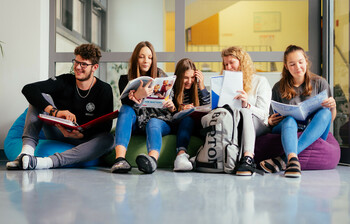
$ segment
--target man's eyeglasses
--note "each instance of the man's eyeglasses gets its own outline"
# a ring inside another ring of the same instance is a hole
[[[84,62],[76,61],[78,60],[73,59],[72,62],[74,65],[75,66],[80,65],[82,69],[83,68],[84,69],[88,67],[86,66],[95,65],[93,64],[88,64]]]

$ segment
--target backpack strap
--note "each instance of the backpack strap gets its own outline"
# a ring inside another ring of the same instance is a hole
[[[206,168],[217,169],[218,169],[218,163],[212,163],[200,162],[196,160],[196,167]]]
[[[200,135],[205,136],[206,136],[207,133],[213,131],[215,131],[215,125],[210,125],[210,126],[203,128],[200,130]]]

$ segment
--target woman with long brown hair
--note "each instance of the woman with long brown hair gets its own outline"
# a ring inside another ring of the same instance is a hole
[[[210,95],[205,87],[204,82],[204,77],[201,71],[196,69],[195,65],[189,58],[184,58],[179,61],[176,66],[174,75],[176,76],[176,80],[174,86],[174,103],[176,108],[180,111],[203,105],[206,105],[210,103]],[[199,126],[191,116],[187,116],[179,122],[177,129],[177,139],[176,146],[177,156],[174,163],[174,171],[188,171],[193,169],[192,164],[189,160],[189,155],[187,154],[187,150],[190,140],[192,134],[193,128]]]
[[[336,115],[336,103],[331,94],[329,85],[325,79],[317,75],[313,74],[310,70],[310,63],[305,52],[301,47],[294,45],[289,45],[284,52],[284,65],[281,80],[274,85],[272,92],[272,100],[286,104],[296,105],[316,95],[325,90],[327,91],[329,97],[321,103],[323,108],[310,115],[306,121],[299,121],[291,116],[284,117],[276,113],[271,114],[268,120],[269,125],[272,127],[272,133],[281,133],[282,144],[285,152],[283,156],[272,159],[265,160],[260,163],[261,167],[268,173],[273,173],[285,170],[284,176],[289,177],[301,177],[301,168],[298,158],[298,154],[319,138],[326,140],[330,127],[331,123],[334,119]],[[299,138],[297,134],[298,130],[303,132]]]
[[[114,173],[125,173],[131,170],[131,165],[125,158],[127,149],[132,133],[137,132],[146,133],[147,145],[148,154],[141,154],[137,156],[136,161],[139,170],[145,173],[153,173],[157,167],[157,161],[160,153],[162,142],[162,136],[169,134],[171,130],[170,123],[172,120],[172,113],[175,112],[175,106],[170,98],[163,104],[163,108],[150,108],[140,107],[141,100],[153,94],[153,89],[150,85],[150,81],[145,86],[141,80],[137,91],[130,91],[128,97],[122,98],[122,106],[119,112],[115,134],[116,135],[115,142],[116,160],[110,171]],[[119,82],[119,89],[121,94],[129,81],[141,76],[149,76],[153,78],[167,76],[161,69],[157,68],[157,63],[155,51],[151,43],[147,41],[143,41],[136,46],[131,57],[130,62],[128,75],[121,76]]]

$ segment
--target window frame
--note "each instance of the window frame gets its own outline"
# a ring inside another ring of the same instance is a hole
[[[176,62],[185,57],[191,58],[194,62],[220,62],[221,60],[220,52],[186,52],[186,43],[185,14],[185,0],[175,0],[175,52],[157,52],[157,58],[159,62]],[[309,51],[307,52],[313,64],[312,71],[317,74],[321,74],[321,57],[322,53],[321,46],[321,5],[320,1],[315,1],[309,0]],[[55,51],[56,47],[56,4],[55,0],[50,0],[50,28],[49,73],[52,77],[55,72],[55,62],[70,62],[74,53],[58,52]],[[253,52],[249,51],[253,61],[258,62],[279,62],[283,61],[283,52],[278,51],[266,52]],[[101,63],[116,62],[128,62],[132,52],[102,52]],[[101,72],[102,79],[106,78],[104,72]],[[322,4],[325,4],[331,0],[324,0]],[[98,4],[98,1],[88,0]],[[101,48],[103,51],[105,46],[104,44]],[[324,24],[328,23],[330,21],[324,21]],[[89,20],[91,24],[91,14]],[[106,32],[106,27],[102,28]],[[86,4],[92,6],[92,4]]]

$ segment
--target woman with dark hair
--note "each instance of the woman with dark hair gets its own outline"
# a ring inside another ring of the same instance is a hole
[[[329,85],[325,79],[317,75],[313,74],[310,70],[310,63],[306,54],[302,47],[291,45],[286,48],[284,55],[284,65],[281,80],[275,84],[272,90],[272,100],[286,104],[296,105],[312,97],[325,90],[327,90],[329,97],[321,103],[323,107],[310,116],[305,122],[295,120],[292,116],[283,117],[276,113],[270,115],[268,122],[272,129],[272,133],[281,133],[282,144],[285,152],[283,156],[272,159],[265,160],[260,163],[261,167],[268,173],[273,173],[285,170],[284,176],[289,177],[301,177],[301,168],[298,158],[298,154],[320,137],[326,141],[331,123],[336,118],[336,103],[331,94]],[[298,131],[303,131],[300,137],[296,136]]]
[[[172,119],[172,114],[176,109],[171,99],[169,99],[163,104],[163,108],[150,108],[140,107],[141,100],[153,94],[153,89],[150,85],[151,81],[144,85],[141,80],[137,91],[130,91],[128,97],[122,98],[122,106],[119,113],[115,133],[116,137],[115,142],[116,160],[110,171],[114,173],[125,173],[131,170],[131,166],[125,157],[131,134],[137,132],[146,133],[147,139],[147,146],[148,154],[141,154],[137,156],[136,161],[139,170],[147,174],[152,173],[157,169],[157,162],[161,148],[162,142],[162,136],[169,134],[171,130],[170,123]],[[166,75],[161,69],[157,68],[157,61],[155,52],[151,43],[145,41],[139,43],[135,48],[131,57],[128,74],[120,77],[119,84],[121,94],[129,81],[141,76],[149,76],[153,78],[160,77],[165,77]]]
[[[210,103],[210,95],[206,88],[205,88],[203,75],[201,71],[196,69],[195,65],[189,58],[184,58],[179,61],[176,66],[175,71],[176,80],[174,86],[174,103],[176,108],[180,111],[203,105],[206,105]],[[200,125],[195,123],[194,119],[187,115],[184,119],[182,119],[178,125],[177,132],[177,139],[176,146],[177,156],[174,163],[174,171],[187,171],[192,170],[193,167],[191,162],[189,160],[189,155],[187,154],[187,150],[190,140],[192,133],[194,127]]]

